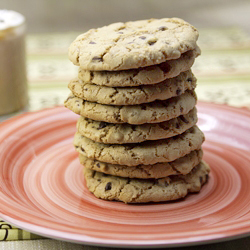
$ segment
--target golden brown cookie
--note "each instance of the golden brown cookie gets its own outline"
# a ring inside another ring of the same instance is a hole
[[[198,36],[198,32],[193,26],[181,19],[177,18],[164,18],[162,19],[153,19],[129,22],[125,23],[116,23],[96,29],[92,29],[76,38],[74,42],[70,45],[69,52],[69,58],[74,64],[79,66],[83,69],[96,71],[103,70],[122,70],[143,67],[158,64],[165,61],[178,58],[187,51],[195,49]]]
[[[78,114],[96,121],[102,121],[110,123],[123,123],[136,124],[153,123],[157,123],[169,120],[178,117],[178,116],[186,114],[195,107],[197,101],[197,97],[194,91],[188,91],[176,97],[171,98],[166,100],[158,101],[137,105],[122,105],[124,106],[107,105],[101,104],[85,101],[73,95],[69,96],[64,103],[67,108]]]
[[[87,101],[94,102],[102,104],[115,105],[135,105],[139,104],[152,102],[156,100],[165,100],[182,94],[187,90],[193,90],[196,86],[196,79],[190,70],[182,73],[178,76],[174,78],[166,80],[160,83],[153,85],[148,85],[136,87],[109,87],[88,83],[78,79],[74,79],[70,82],[68,86],[71,91],[75,96]]]
[[[189,173],[196,165],[198,165],[202,158],[203,154],[202,150],[200,148],[199,150],[195,150],[188,154],[176,160],[171,162],[157,163],[152,165],[148,165],[128,166],[124,165],[112,164],[90,159],[86,156],[86,153],[80,153],[79,156],[80,163],[85,167],[89,169],[111,175],[116,176],[134,178],[141,178],[145,179],[154,178],[161,178],[166,177],[172,175],[178,175],[180,174],[185,175]]]
[[[203,161],[195,167],[189,174],[162,178],[158,179],[144,179],[126,178],[109,175],[94,171],[84,167],[84,172],[87,188],[98,198],[109,200],[116,200],[128,203],[136,203],[157,202],[175,200],[185,197],[188,193],[195,192],[199,192],[203,184],[207,182],[210,167]]]
[[[175,160],[189,153],[194,150],[200,149],[202,144],[204,140],[204,135],[200,129],[196,125],[182,134],[177,136],[166,139],[151,141],[146,141],[141,143],[127,144],[106,144],[95,142],[83,136],[77,132],[74,138],[74,145],[77,151],[86,153],[87,157],[91,159],[113,164],[132,166],[136,166],[141,164],[146,165],[150,165],[161,162],[170,162]]]
[[[150,66],[142,68],[126,70],[116,71],[90,71],[79,68],[79,72],[78,77],[85,82],[103,86],[112,87],[134,87],[144,85],[150,85],[158,83],[170,78],[176,77],[182,72],[188,71],[194,63],[196,57],[200,55],[200,50],[198,46],[194,49],[186,52],[182,54],[180,58],[173,60],[169,60],[164,62],[160,64]]]
[[[155,140],[169,138],[175,136],[184,132],[196,124],[198,119],[196,107],[188,113],[164,122],[158,123],[135,125],[131,125],[126,123],[122,124],[115,124],[104,122],[95,121],[81,116],[78,120],[77,125],[77,129],[80,134],[94,141],[103,143],[108,144],[114,144],[135,143],[142,142],[148,140]]]

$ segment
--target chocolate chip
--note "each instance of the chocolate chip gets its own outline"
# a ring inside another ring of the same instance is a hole
[[[125,149],[127,150],[131,150],[135,147],[137,146],[135,145],[131,144],[133,145],[125,145]],[[133,154],[133,153],[132,152],[132,154]]]
[[[159,30],[163,31],[167,30],[167,27],[165,26],[161,26],[160,28],[159,26]]]
[[[166,62],[159,64],[160,69],[166,74],[167,73],[171,70],[171,66]]]
[[[181,114],[180,118],[184,123],[188,124],[190,122],[182,115]]]
[[[89,44],[97,44],[93,41],[90,41]]]
[[[166,123],[159,123],[160,128],[164,130],[168,130],[169,128]]]
[[[187,80],[188,82],[192,82],[192,78],[188,78]]]
[[[195,130],[192,126],[189,130],[190,133],[195,133]]]
[[[104,127],[108,126],[108,123],[104,122],[100,122],[98,129],[97,127],[98,131],[100,129],[106,128]]]
[[[108,191],[112,189],[112,183],[110,182],[108,182],[105,187],[105,191]]]
[[[147,39],[146,38],[145,36],[140,36],[139,38],[143,40]]]
[[[96,61],[101,62],[103,61],[103,58],[101,57],[96,56],[92,58],[92,61]]]
[[[180,95],[182,92],[182,90],[178,88],[176,91],[176,95]]]
[[[96,165],[99,169],[100,167],[100,163],[97,163]]]
[[[148,44],[151,46],[157,42],[155,41],[148,41]]]
[[[203,180],[203,179],[200,175],[199,179],[201,184],[202,184]]]
[[[131,125],[131,128],[134,132],[136,130],[136,126],[135,125]]]
[[[88,89],[89,88],[84,88],[84,91],[87,91]]]
[[[86,152],[85,151],[83,147],[80,147],[80,149],[82,152]]]

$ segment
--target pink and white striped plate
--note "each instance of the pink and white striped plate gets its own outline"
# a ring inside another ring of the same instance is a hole
[[[153,204],[129,205],[118,202],[112,202],[97,199],[87,190],[82,173],[82,166],[79,164],[77,154],[74,150],[72,143],[77,116],[63,107],[59,107],[21,115],[0,124],[0,216],[5,220],[19,227],[35,233],[53,238],[86,244],[116,246],[132,246],[149,247],[190,245],[225,240],[250,235],[250,111],[220,105],[198,102],[199,127],[205,132],[206,138],[204,145],[204,159],[211,165],[211,172],[209,181],[198,194],[191,194],[181,201]]]

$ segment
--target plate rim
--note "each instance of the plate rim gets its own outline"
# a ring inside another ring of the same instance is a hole
[[[114,243],[114,240],[109,240],[102,239],[88,236],[84,235],[69,233],[43,227],[35,225],[25,222],[20,222],[24,224],[21,229],[28,231],[32,233],[37,234],[52,240],[59,240],[79,244],[83,244],[91,246],[108,247],[117,247],[121,248],[132,247],[143,249],[146,249],[151,247],[158,248],[184,247],[191,246],[196,246],[206,244],[220,243],[244,238],[250,236],[250,231],[243,233],[233,234],[229,236],[223,237],[219,236],[215,237],[211,237],[214,235],[210,235],[210,237],[205,237],[206,239],[202,236],[193,237],[189,237],[189,240],[185,239],[181,244],[178,240],[173,241],[165,240],[161,240],[161,244],[159,241],[155,240],[147,244],[142,244],[143,240],[138,241],[138,240],[120,244],[118,243]],[[6,215],[2,216],[4,214],[0,213],[1,218],[9,222],[15,226],[20,227],[20,224],[15,222],[18,221]],[[72,240],[72,235],[74,239],[75,238],[86,236],[88,238],[95,239],[95,241],[84,241],[81,239],[76,239]],[[43,233],[39,229],[45,230],[50,232],[49,234]],[[65,234],[65,237],[61,237],[57,234]],[[122,240],[115,240],[118,242]],[[204,239],[198,239],[202,237]],[[107,243],[102,243],[105,241]]]

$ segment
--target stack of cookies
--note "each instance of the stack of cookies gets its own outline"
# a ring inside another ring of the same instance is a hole
[[[65,102],[65,106],[74,112],[80,115],[77,125],[77,131],[74,138],[74,145],[79,154],[79,159],[84,168],[84,173],[88,189],[98,198],[109,200],[118,200],[127,203],[133,203],[156,202],[174,200],[184,197],[190,192],[198,192],[207,180],[209,167],[202,159],[203,152],[201,147],[205,137],[197,125],[197,113],[196,106],[197,98],[194,90],[196,86],[196,79],[190,69],[196,57],[200,54],[200,50],[196,43],[198,36],[197,30],[185,21],[177,18],[164,18],[113,24],[97,29],[92,29],[76,38],[69,48],[69,58],[74,64],[79,66],[78,78],[72,80],[69,84],[69,88],[72,92]]]

